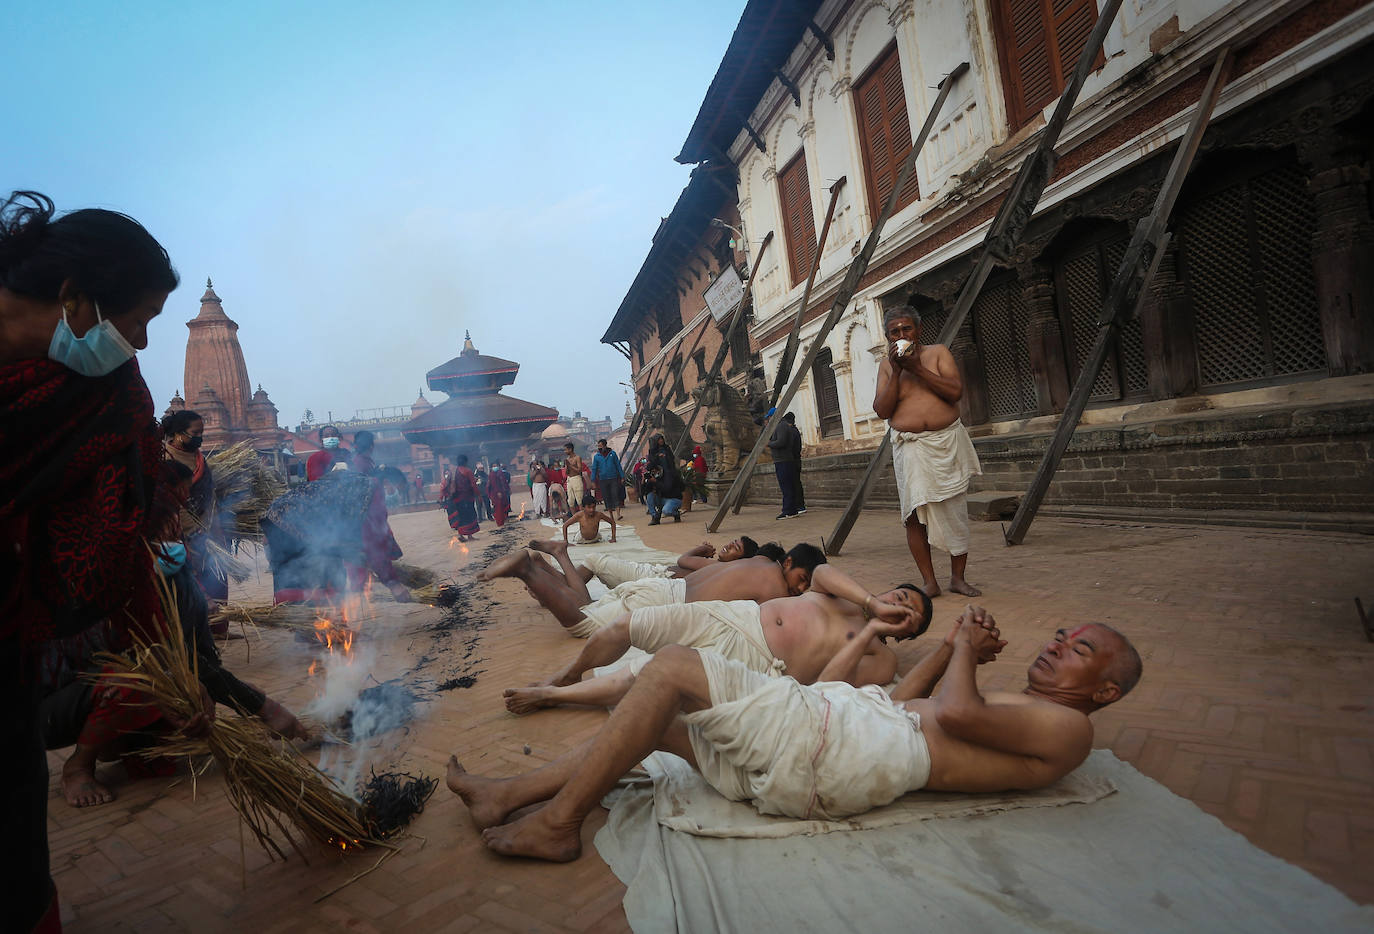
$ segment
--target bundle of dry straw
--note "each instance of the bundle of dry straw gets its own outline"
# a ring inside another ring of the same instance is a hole
[[[300,836],[342,850],[386,844],[361,807],[289,744],[275,739],[257,722],[233,716],[214,719],[206,736],[197,738],[174,732],[142,754],[149,756],[212,756],[224,772],[227,792],[236,811],[268,855],[286,859],[286,853],[273,834],[278,830],[293,850],[309,861],[290,830],[293,826]],[[140,691],[167,714],[187,721],[201,711],[201,689],[194,652],[186,645],[171,592],[165,584],[159,583],[169,622],[165,641],[151,643],[134,634],[134,648],[128,655],[101,653],[100,660],[106,669],[97,677],[107,683]],[[193,777],[204,770],[192,763]]]
[[[207,458],[214,480],[216,501],[234,513],[234,524],[225,530],[230,536],[256,539],[262,536],[259,521],[273,501],[287,490],[286,483],[275,470],[264,465],[260,456],[248,442],[240,442]]]
[[[211,624],[223,622],[303,630],[313,629],[317,620],[322,618],[318,607],[290,604],[249,604],[227,603],[212,613]]]

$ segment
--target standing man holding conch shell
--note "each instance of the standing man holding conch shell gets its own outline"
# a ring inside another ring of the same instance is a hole
[[[935,574],[930,547],[931,543],[951,554],[950,591],[975,597],[982,592],[965,580],[969,546],[969,527],[966,494],[972,477],[983,472],[969,435],[959,418],[957,404],[962,396],[962,381],[951,352],[944,345],[921,345],[919,335],[920,315],[911,307],[899,307],[886,313],[883,326],[889,343],[889,353],[880,368],[873,408],[875,413],[889,422],[896,479],[909,548],[923,577],[923,589],[930,598],[942,593]]]

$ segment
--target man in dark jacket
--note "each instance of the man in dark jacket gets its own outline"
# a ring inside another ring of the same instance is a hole
[[[663,435],[657,434],[651,440],[645,473],[646,487],[649,491],[647,501],[652,517],[648,525],[658,525],[665,513],[672,516],[676,522],[680,522],[684,485],[672,451]]]
[[[775,467],[775,471],[782,497],[782,510],[776,519],[789,518],[798,514],[797,491],[799,487],[801,438],[795,426],[795,415],[789,412],[779,422],[768,443]]]

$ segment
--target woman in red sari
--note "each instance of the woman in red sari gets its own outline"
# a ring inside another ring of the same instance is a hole
[[[475,475],[468,465],[467,455],[458,454],[455,469],[446,480],[440,495],[440,502],[447,509],[449,524],[458,534],[459,541],[466,542],[474,537],[480,528],[477,516],[477,484]]]
[[[499,463],[493,465],[488,480],[488,493],[492,506],[493,519],[498,527],[503,527],[510,511],[510,477],[503,464]]]
[[[60,929],[56,893],[48,873],[47,822],[48,790],[47,761],[39,718],[38,659],[45,641],[108,626],[120,633],[131,620],[156,626],[158,611],[151,556],[143,543],[161,453],[150,394],[132,357],[147,344],[147,328],[179,281],[164,248],[134,219],[108,210],[80,210],[55,218],[52,200],[33,192],[16,192],[0,205],[0,535],[9,556],[0,568],[0,746],[10,757],[0,776],[0,835],[11,854],[6,876],[6,928],[21,931]]]

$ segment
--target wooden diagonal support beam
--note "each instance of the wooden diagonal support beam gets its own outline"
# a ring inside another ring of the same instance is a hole
[[[860,253],[856,256],[840,286],[831,308],[816,337],[793,378],[781,396],[773,414],[768,420],[708,527],[708,531],[715,532],[723,521],[726,511],[734,507],[736,511],[763,446],[771,436],[789,403],[799,389],[802,379],[809,370],[830,332],[838,322],[866,271],[885,225],[895,211],[898,196],[914,170],[916,161],[933,128],[955,82],[969,70],[968,62],[962,62],[945,77],[939,84],[939,92],[915,141]]]
[[[1061,458],[1069,445],[1092,391],[1093,385],[1123,321],[1137,314],[1139,305],[1168,245],[1167,223],[1175,202],[1199,147],[1234,57],[1229,46],[1218,55],[1187,131],[1180,143],[1150,215],[1139,222],[1118,269],[1099,318],[1097,338],[1081,369],[1058,425],[1035,476],[1005,535],[1008,545],[1021,543],[1043,500]]]
[[[760,268],[763,255],[774,237],[771,230],[763,241],[744,287],[742,296],[731,315],[730,322],[706,377],[700,384],[703,391],[698,393],[696,401],[683,430],[672,449],[675,453],[682,448],[689,436],[694,423],[702,407],[706,389],[710,387],[718,377],[729,351],[732,339],[737,329],[742,326],[745,318],[745,311],[751,299],[752,286],[756,275]]]

